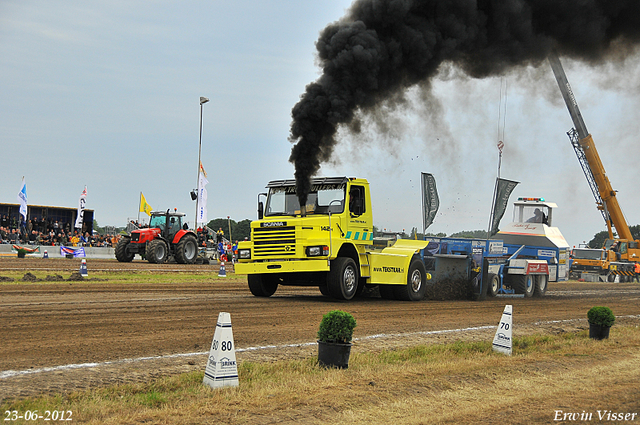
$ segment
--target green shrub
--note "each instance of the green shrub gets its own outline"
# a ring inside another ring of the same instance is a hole
[[[349,313],[338,310],[333,310],[324,315],[320,324],[317,336],[319,341],[329,343],[350,343],[352,339],[353,331],[356,326],[356,319]]]
[[[587,316],[589,324],[600,326],[605,326],[609,327],[613,325],[615,321],[615,317],[611,309],[607,307],[596,306],[591,308],[588,312]]]

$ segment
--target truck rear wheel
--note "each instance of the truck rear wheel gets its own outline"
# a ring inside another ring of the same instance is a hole
[[[255,274],[253,275],[248,275],[248,282],[249,288],[251,292],[254,296],[261,297],[269,297],[275,293],[277,289],[278,285],[278,281],[276,277],[271,275],[265,275]]]
[[[331,262],[331,267],[327,277],[327,285],[330,295],[337,299],[350,300],[355,296],[358,286],[359,279],[357,266],[354,260],[348,257],[339,257]]]
[[[184,235],[176,247],[175,258],[177,263],[184,264],[191,264],[195,263],[197,255],[197,241],[193,236],[189,235]]]
[[[535,287],[533,295],[535,297],[541,297],[545,295],[547,289],[548,283],[548,276],[546,275],[537,275],[536,278],[535,283]]]
[[[525,298],[532,297],[535,288],[534,275],[516,275],[518,276],[513,276],[512,280],[513,288],[517,294],[524,294]]]
[[[495,274],[491,273],[487,273],[487,295],[490,297],[495,297],[498,293],[500,286],[499,277]]]
[[[423,299],[426,291],[426,271],[424,265],[420,259],[414,259],[410,265],[407,277],[407,285],[395,286],[394,289],[395,298],[399,300],[408,301],[419,301]]]
[[[136,254],[133,253],[128,253],[127,248],[130,243],[130,238],[126,237],[122,237],[118,242],[115,248],[115,253],[116,259],[120,262],[131,262]]]
[[[154,239],[147,244],[146,251],[146,256],[147,260],[151,263],[162,264],[167,260],[168,256],[168,250],[167,246],[163,240],[159,239]]]

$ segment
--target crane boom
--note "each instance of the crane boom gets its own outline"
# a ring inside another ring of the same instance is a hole
[[[574,95],[558,56],[553,52],[548,58],[561,92],[573,121],[578,140],[572,137],[572,132],[568,133],[572,140],[572,144],[598,204],[598,208],[602,211],[611,236],[611,224],[616,229],[619,238],[633,241],[633,237],[616,197],[616,194],[606,174],[592,137],[589,133],[584,122]]]
[[[556,53],[551,53],[548,58],[550,64],[556,79],[559,87],[577,131],[580,139],[584,139],[588,137],[589,133],[580,111],[576,100],[561,63],[559,58]]]

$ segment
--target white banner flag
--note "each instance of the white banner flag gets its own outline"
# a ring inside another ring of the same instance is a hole
[[[202,223],[206,224],[208,222],[207,213],[207,191],[205,186],[208,184],[208,181],[205,174],[202,169],[199,174],[198,185],[198,207],[196,227],[198,227],[198,223]]]
[[[19,213],[24,216],[24,219],[26,222],[27,218],[27,199],[26,184],[24,176],[22,179],[22,183],[20,192],[19,192],[17,197],[20,205],[19,209]]]
[[[76,222],[74,227],[77,228],[82,228],[83,221],[84,215],[85,204],[86,202],[87,190],[86,185],[83,191],[80,196],[78,209]]]

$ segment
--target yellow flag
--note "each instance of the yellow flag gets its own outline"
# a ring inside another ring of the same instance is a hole
[[[143,212],[150,216],[151,216],[152,208],[146,201],[145,197],[144,196],[141,191],[140,208],[139,212]]]

